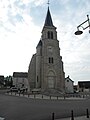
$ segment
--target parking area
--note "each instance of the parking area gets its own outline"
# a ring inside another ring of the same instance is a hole
[[[86,113],[86,108],[89,108],[90,110],[90,99],[78,100],[67,100],[61,99],[63,100],[49,99],[32,99],[32,98],[16,96],[12,95],[13,96],[9,95],[0,94],[0,116],[6,119],[7,120],[52,120],[52,114],[54,111],[55,115],[55,119],[59,119],[67,117],[70,117],[71,115],[71,110],[75,111],[74,112],[74,116],[83,115],[87,114]]]

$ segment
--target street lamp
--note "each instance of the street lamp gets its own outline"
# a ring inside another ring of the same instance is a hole
[[[88,28],[89,26],[89,34],[90,32],[90,22],[89,15],[87,15],[87,20],[82,23],[81,24],[77,26],[77,32],[76,30],[75,35],[80,35],[84,32],[78,29],[81,27],[84,29],[82,30],[84,30]],[[82,25],[86,23],[87,22],[88,22],[88,26],[84,27]]]

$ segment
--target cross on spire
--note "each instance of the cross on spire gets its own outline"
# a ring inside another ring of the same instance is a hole
[[[47,5],[48,3],[48,7],[49,7],[50,1],[48,0]]]

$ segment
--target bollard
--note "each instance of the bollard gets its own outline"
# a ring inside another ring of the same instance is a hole
[[[52,120],[54,120],[54,118],[55,114],[53,112],[52,114]]]
[[[35,99],[35,95],[34,93],[34,97]]]
[[[89,118],[89,112],[87,108],[86,111],[87,118]]]
[[[65,93],[64,95],[64,101],[65,99]]]
[[[58,101],[58,97],[57,95],[57,99]]]
[[[73,110],[71,110],[71,120],[74,120]]]
[[[51,95],[50,98],[51,100]]]
[[[43,96],[42,94],[42,98],[43,100]]]
[[[28,96],[29,98],[29,93]]]

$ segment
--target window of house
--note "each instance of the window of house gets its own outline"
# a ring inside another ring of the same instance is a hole
[[[69,80],[66,81],[69,82]]]

